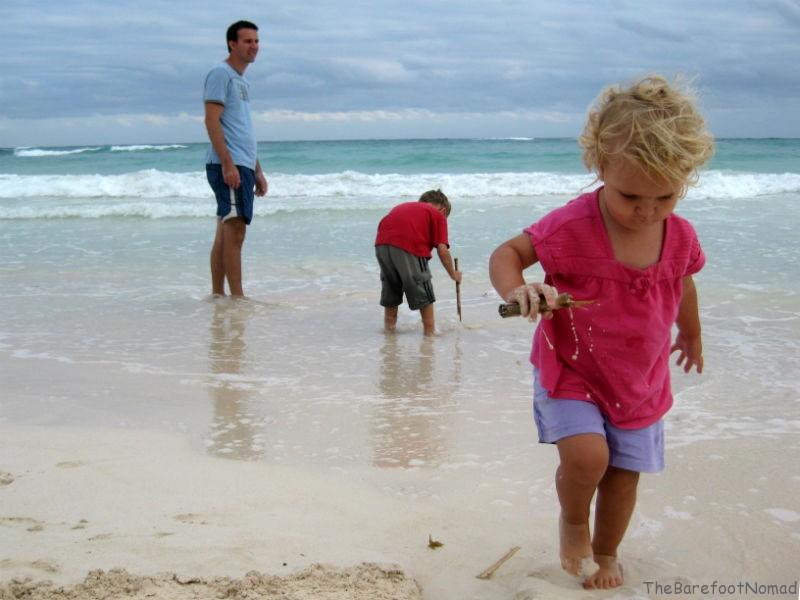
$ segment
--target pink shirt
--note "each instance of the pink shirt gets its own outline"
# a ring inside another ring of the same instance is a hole
[[[402,249],[416,256],[431,259],[431,249],[443,243],[449,247],[447,220],[433,204],[417,201],[403,203],[394,207],[379,223],[375,245],[391,245]]]
[[[669,352],[672,326],[676,320],[682,293],[682,278],[701,270],[706,260],[694,230],[689,222],[673,213],[666,221],[661,256],[658,262],[643,270],[631,267],[616,261],[601,215],[598,200],[599,189],[582,195],[550,213],[525,230],[530,237],[539,261],[546,274],[545,282],[577,299],[594,299],[594,303],[584,308],[555,311],[553,320],[541,320],[534,334],[531,362],[539,369],[541,383],[553,398],[580,399],[595,403],[614,426],[625,429],[644,428],[658,421],[672,405],[669,371]]]

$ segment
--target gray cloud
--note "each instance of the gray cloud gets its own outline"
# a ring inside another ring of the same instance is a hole
[[[687,43],[691,43],[691,37],[685,31],[677,30],[672,30],[652,24],[643,19],[635,19],[627,17],[616,19],[616,23],[624,32],[632,34],[637,37],[641,38],[640,44],[648,44],[656,40],[660,42],[680,44]]]
[[[468,2],[445,0],[280,3],[257,4],[232,0],[224,6],[177,0],[165,4],[154,0],[77,0],[67,3],[50,0],[36,0],[0,6],[3,29],[0,57],[0,119],[6,132],[16,123],[44,118],[93,119],[118,115],[162,115],[168,120],[182,114],[201,115],[201,84],[207,69],[225,56],[224,30],[230,22],[245,17],[261,25],[262,53],[246,74],[254,85],[253,108],[258,111],[397,114],[410,109],[445,114],[547,113],[579,116],[604,85],[650,72],[696,76],[707,109],[722,116],[733,110],[756,113],[766,104],[784,114],[796,109],[800,86],[797,64],[800,58],[800,4],[793,0],[771,2],[678,0],[662,5],[629,1],[557,3],[519,0]],[[731,135],[736,123],[723,120],[717,125]]]

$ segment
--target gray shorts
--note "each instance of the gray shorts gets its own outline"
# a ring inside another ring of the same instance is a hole
[[[595,433],[605,437],[609,451],[609,465],[619,468],[639,472],[658,472],[664,469],[664,425],[662,419],[647,427],[639,429],[620,429],[611,424],[594,403],[575,399],[555,399],[550,397],[548,391],[540,386],[537,369],[534,369],[534,414],[540,443],[555,443],[560,440],[577,434]]]
[[[429,304],[435,302],[435,298],[427,258],[415,256],[399,248],[388,245],[377,245],[375,249],[376,257],[380,267],[382,286],[380,304],[385,307],[396,307],[403,303],[403,293],[406,296],[409,308],[413,310],[418,310]]]

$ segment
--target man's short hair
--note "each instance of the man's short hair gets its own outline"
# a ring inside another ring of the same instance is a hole
[[[240,20],[230,25],[226,33],[226,50],[230,53],[230,42],[238,42],[238,32],[242,29],[252,29],[258,32],[258,27],[254,23],[244,20]]]

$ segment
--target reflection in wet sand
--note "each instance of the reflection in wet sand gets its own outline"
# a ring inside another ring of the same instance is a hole
[[[262,435],[256,433],[255,420],[249,401],[254,389],[253,384],[240,377],[243,363],[247,362],[246,357],[247,345],[245,341],[245,328],[253,313],[253,307],[244,302],[220,299],[215,302],[213,317],[210,325],[209,370],[213,376],[210,385],[210,393],[213,406],[213,417],[210,427],[208,449],[211,454],[227,458],[249,460],[261,459],[264,455]]]
[[[382,361],[379,379],[379,389],[382,399],[377,405],[371,419],[371,434],[373,449],[373,465],[380,467],[408,467],[436,465],[441,461],[447,448],[447,422],[449,411],[444,408],[449,403],[454,379],[437,385],[435,374],[436,343],[433,338],[426,337],[416,346],[416,341],[409,346],[399,335],[386,335],[384,344],[381,350]]]

